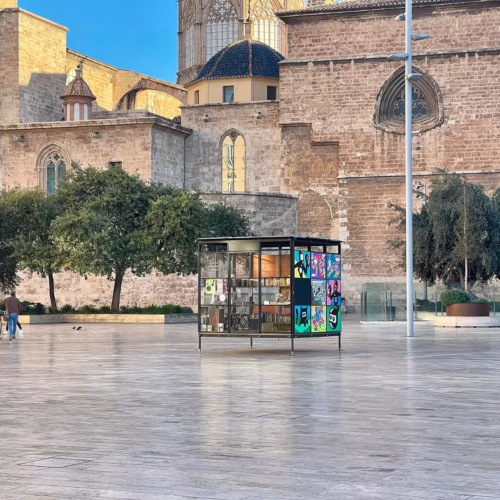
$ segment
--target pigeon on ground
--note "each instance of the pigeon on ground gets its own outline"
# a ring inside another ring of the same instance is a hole
[[[82,326],[74,326],[73,329],[74,330],[78,331],[82,329]]]

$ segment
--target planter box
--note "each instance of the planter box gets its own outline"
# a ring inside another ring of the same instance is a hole
[[[46,314],[42,315],[19,315],[19,321],[21,325],[30,324],[50,324],[65,323],[65,314]]]
[[[437,316],[435,319],[435,327],[452,328],[500,328],[500,317],[459,316]]]
[[[186,314],[173,314],[169,315],[153,314],[56,314],[34,315],[21,315],[18,320],[22,325],[27,324],[45,324],[68,323],[114,323],[159,324],[182,323],[196,323],[199,316],[195,313],[188,313]]]
[[[476,317],[482,317],[489,316],[489,303],[464,303],[462,304],[454,304],[446,308],[447,316]]]

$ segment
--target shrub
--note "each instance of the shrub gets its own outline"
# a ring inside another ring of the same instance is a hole
[[[28,315],[42,315],[46,313],[45,307],[43,304],[39,303],[32,303],[27,301],[23,301],[21,302],[22,306],[23,314]]]
[[[81,314],[97,314],[98,312],[98,311],[95,307],[87,305],[86,305],[76,310],[76,313]]]
[[[478,299],[473,300],[470,302],[475,303],[481,304],[485,303],[489,303],[490,302],[486,299],[482,298],[478,298]]]
[[[60,308],[59,312],[64,314],[68,314],[75,313],[75,308],[72,306],[68,304],[67,304]]]
[[[193,314],[193,309],[190,307],[181,307],[181,313],[184,314]]]
[[[470,302],[470,298],[468,294],[462,290],[454,289],[450,289],[452,290],[447,290],[441,294],[441,298],[442,304],[446,307],[455,304],[467,303]]]
[[[111,307],[109,306],[102,306],[96,311],[100,314],[111,314],[112,312]]]

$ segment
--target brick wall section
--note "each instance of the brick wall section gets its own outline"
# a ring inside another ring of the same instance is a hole
[[[288,60],[299,59],[327,59],[333,57],[349,57],[357,55],[404,52],[404,22],[394,22],[395,13],[404,11],[404,7],[397,9],[376,9],[350,14],[335,12],[318,16],[311,15],[289,20],[288,28]],[[467,6],[447,5],[424,7],[415,5],[413,9],[414,33],[429,33],[432,37],[413,46],[416,51],[447,51],[457,49],[490,47],[499,45],[498,36],[492,35],[497,33],[500,22],[500,8],[471,0]]]
[[[298,211],[298,228],[299,234],[329,238],[338,238],[338,143],[314,141],[310,123],[296,123],[294,124],[282,124],[281,157],[281,166],[280,179],[282,192],[298,194],[299,198]]]
[[[21,11],[19,15],[19,52],[20,122],[43,122],[60,120],[63,115],[63,106],[60,97],[65,88],[66,78],[65,74],[66,28],[29,13]]]
[[[252,223],[252,232],[257,235],[261,236],[284,235],[297,234],[297,198],[293,196],[278,194],[254,193],[211,193],[202,195],[202,200],[208,203],[217,203],[224,204],[244,211],[249,217]]]
[[[173,133],[166,133],[164,129],[153,126],[152,133],[151,152],[152,158],[151,169],[151,180],[158,183],[171,185],[182,189],[184,185],[184,146],[185,136],[180,134]]]
[[[19,11],[16,9],[5,11],[0,11],[0,123],[17,123],[19,119],[19,35]]]
[[[387,201],[404,204],[404,177],[390,177],[404,172],[404,136],[381,131],[372,125],[377,96],[384,83],[402,63],[387,62],[386,57],[372,57],[377,53],[402,51],[404,23],[394,22],[394,10],[383,14],[359,14],[355,16],[322,15],[316,18],[311,16],[289,26],[289,54],[292,59],[281,64],[280,97],[280,122],[288,127],[283,129],[283,182],[287,192],[292,192],[291,186],[307,177],[307,165],[320,165],[319,159],[309,160],[306,146],[302,152],[298,144],[308,142],[307,131],[303,124],[311,123],[311,141],[327,141],[338,144],[338,159],[331,161],[331,171],[339,175],[338,212],[339,238],[343,240],[345,292],[350,302],[356,301],[363,282],[400,281],[404,279],[403,270],[397,267],[395,258],[387,254],[387,241],[393,237],[393,229],[387,225],[393,213],[387,208]],[[434,78],[442,92],[445,115],[444,125],[413,137],[415,180],[424,180],[439,167],[454,171],[483,171],[474,175],[475,181],[493,187],[499,185],[498,171],[500,103],[493,98],[497,84],[498,54],[486,48],[500,46],[497,39],[488,36],[488,31],[496,33],[500,9],[469,9],[468,13],[455,7],[435,9],[432,16],[425,14],[423,9],[416,9],[416,32],[430,32],[432,39],[415,46],[428,54],[415,56],[414,65]],[[299,195],[299,231],[305,230],[308,219],[314,221],[310,227],[317,227],[317,220],[326,216],[328,210],[313,189]],[[482,47],[486,50],[450,53],[451,48]],[[294,130],[291,124],[301,126]]]
[[[204,191],[220,191],[222,182],[221,140],[226,132],[235,129],[243,135],[246,143],[246,191],[279,192],[280,144],[280,133],[278,123],[278,102],[253,102],[251,103],[221,104],[182,107],[182,126],[193,129],[193,134],[186,142],[186,188]],[[210,118],[205,122],[205,114]],[[260,118],[256,117],[260,111]]]
[[[82,76],[94,94],[97,98],[94,104],[94,110],[99,111],[103,110],[110,111],[114,109],[113,88],[113,81],[118,71],[116,68],[73,51],[66,50],[65,62],[66,66],[65,71],[67,74],[71,70],[76,68],[83,60],[83,72]]]

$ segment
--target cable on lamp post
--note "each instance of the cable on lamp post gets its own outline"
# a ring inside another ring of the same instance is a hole
[[[406,208],[406,283],[407,305],[407,337],[414,337],[413,269],[413,214],[412,191],[412,125],[413,87],[412,83],[422,78],[422,74],[412,72],[412,42],[428,39],[430,35],[424,34],[412,34],[412,0],[405,0],[405,13],[399,14],[395,19],[398,21],[405,21],[405,54],[393,54],[389,56],[389,60],[396,61],[405,61],[405,186]]]

